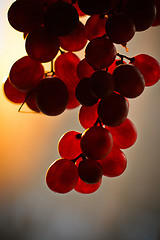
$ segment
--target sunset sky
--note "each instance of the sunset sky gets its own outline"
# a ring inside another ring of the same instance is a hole
[[[129,149],[124,151],[128,160],[127,168],[124,174],[116,178],[103,178],[102,185],[98,191],[90,195],[82,195],[74,191],[64,195],[57,194],[50,191],[47,187],[45,181],[46,170],[52,162],[60,157],[58,153],[57,146],[59,138],[67,131],[72,130],[83,132],[84,130],[80,125],[78,121],[78,114],[79,108],[65,111],[62,115],[55,117],[43,116],[45,115],[32,113],[24,105],[24,111],[29,113],[18,113],[19,105],[9,102],[5,97],[3,91],[3,83],[8,76],[9,70],[13,63],[20,58],[26,55],[24,45],[23,34],[13,29],[9,24],[7,20],[7,11],[13,0],[0,1],[0,97],[0,215],[0,234],[2,240],[19,239],[30,240],[70,240],[93,240],[97,239],[108,240],[158,240],[160,236],[160,137],[160,109],[159,105],[160,101],[160,82],[154,86],[146,88],[142,95],[136,99],[130,101],[130,108],[129,117],[137,127],[138,137],[136,144]],[[118,47],[119,52],[132,57],[140,53],[148,54],[160,61],[160,27],[154,27],[144,32],[138,33],[135,36],[128,44],[129,52],[125,54],[125,49]],[[82,60],[83,56],[81,52],[79,56]]]

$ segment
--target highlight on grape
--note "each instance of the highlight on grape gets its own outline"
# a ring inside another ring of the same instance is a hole
[[[50,116],[55,116],[61,114],[67,109],[73,109],[79,106],[79,122],[84,129],[83,133],[75,131],[68,131],[59,139],[58,148],[60,158],[52,163],[47,170],[46,179],[47,186],[55,193],[67,193],[74,189],[78,193],[89,194],[97,191],[101,184],[103,177],[118,177],[127,169],[127,159],[122,150],[130,147],[136,142],[137,136],[136,125],[128,118],[129,106],[129,99],[136,98],[142,94],[145,88],[156,84],[160,78],[160,64],[155,58],[144,53],[131,57],[126,56],[117,52],[115,44],[119,44],[126,48],[128,42],[133,38],[136,32],[140,32],[160,25],[160,6],[159,1],[155,0],[51,0],[17,0],[12,3],[8,10],[8,20],[11,26],[24,35],[26,55],[16,61],[12,66],[7,79],[3,86],[4,94],[9,101],[20,105],[19,112],[25,103],[32,111]],[[81,60],[75,53],[84,48],[85,54]],[[45,62],[51,62],[51,71],[47,72],[44,67]],[[87,15],[85,24],[80,20]]]

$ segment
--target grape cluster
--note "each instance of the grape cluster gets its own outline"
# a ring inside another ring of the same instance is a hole
[[[160,4],[159,0],[66,0],[18,0],[13,2],[8,11],[8,21],[14,29],[24,34],[26,55],[15,62],[11,67],[8,78],[4,84],[4,94],[12,102],[22,104],[20,110],[25,102],[31,110],[51,116],[59,115],[67,109],[73,109],[80,105],[79,116],[79,123],[86,130],[82,133],[74,131],[66,132],[59,141],[58,150],[61,158],[52,163],[47,172],[46,177],[47,185],[53,192],[66,193],[73,189],[81,193],[93,193],[101,186],[102,176],[113,177],[119,176],[125,171],[127,164],[127,159],[122,150],[131,147],[137,139],[136,127],[128,117],[129,107],[129,100],[140,96],[146,87],[156,84],[160,78],[160,64],[154,57],[144,54],[140,54],[131,58],[118,53],[115,44],[119,44],[127,49],[127,44],[134,36],[136,32],[144,31],[151,27],[160,25]],[[81,60],[75,53],[85,48],[85,56]],[[51,71],[47,72],[44,67],[45,62],[51,62]],[[80,19],[84,16],[89,16],[84,25]]]

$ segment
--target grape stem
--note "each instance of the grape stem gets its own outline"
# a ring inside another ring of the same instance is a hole
[[[18,112],[20,112],[23,106],[26,102],[28,98],[31,94],[31,93],[35,91],[35,89],[34,89],[30,91],[27,95],[24,101],[21,105],[18,110]]]
[[[75,158],[71,160],[74,164],[79,158],[80,158],[84,159],[82,160],[86,159],[86,158],[82,152],[80,155],[79,155]]]
[[[126,56],[119,53],[117,53],[117,56],[119,56],[123,62],[123,58],[125,58],[130,61],[131,64],[134,60],[134,57],[131,58]]]

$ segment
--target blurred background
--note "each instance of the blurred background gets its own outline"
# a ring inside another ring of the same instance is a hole
[[[10,68],[14,62],[26,54],[24,47],[23,35],[15,30],[8,24],[7,17],[7,11],[13,0],[7,0],[5,1],[0,1],[0,117],[0,239],[5,240],[17,240],[21,239],[26,240],[82,240],[94,240],[98,239],[107,240],[160,240],[160,119],[160,109],[159,105],[160,99],[160,83],[146,89],[141,96],[134,100],[130,101],[130,110],[129,117],[137,127],[138,137],[136,144],[129,149],[124,151],[128,160],[128,165],[126,170],[123,175],[115,178],[110,178],[104,177],[102,184],[98,191],[89,195],[83,195],[73,191],[64,195],[53,193],[47,187],[45,181],[46,170],[53,161],[59,158],[57,147],[58,141],[62,134],[70,130],[84,131],[78,121],[78,114],[79,108],[65,111],[62,115],[55,117],[50,117],[38,114],[30,113],[18,113],[19,105],[10,103],[4,96],[3,91],[3,81],[7,78]],[[131,57],[140,53],[145,53],[150,55],[160,61],[160,27],[155,27],[143,32],[139,33],[128,43],[129,51],[127,55]],[[125,53],[124,48],[118,47],[120,53]]]

